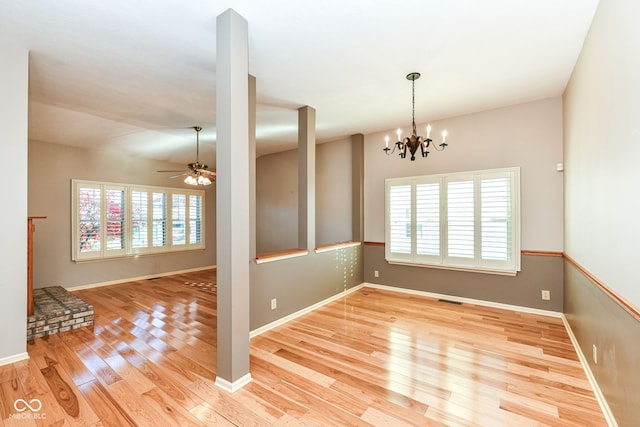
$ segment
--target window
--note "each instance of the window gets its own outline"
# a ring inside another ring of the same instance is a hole
[[[386,179],[386,213],[385,254],[387,261],[436,267],[513,274],[520,270],[519,167],[493,170],[415,177]]]
[[[72,180],[73,192],[72,202],[73,220],[73,259],[77,261],[136,255],[140,254],[199,249],[204,249],[204,192],[197,190],[186,190],[170,188],[151,187]]]

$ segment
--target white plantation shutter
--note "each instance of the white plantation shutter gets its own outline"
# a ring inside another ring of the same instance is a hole
[[[72,235],[73,241],[72,260],[85,260],[126,255],[126,187],[90,182],[78,182],[72,181],[73,224]]]
[[[484,271],[505,274],[515,274],[520,268],[519,181],[519,167],[493,170],[393,179],[386,180],[386,237],[385,254],[387,261],[457,269]]]
[[[126,253],[125,239],[126,235],[125,224],[125,189],[121,187],[110,187],[105,187],[104,196],[104,203],[105,230],[104,235],[106,239],[106,244],[104,248],[110,256],[123,255]]]
[[[131,191],[131,232],[132,248],[147,248],[149,245],[148,206],[148,193],[145,191]]]
[[[148,253],[156,253],[200,249],[205,249],[204,230],[204,191],[105,183],[76,180],[72,180],[72,205],[73,219],[72,238],[73,244],[72,259],[78,261],[127,256]]]
[[[440,182],[416,184],[416,254],[436,257],[440,257],[441,240],[440,231]]]
[[[100,186],[88,183],[77,187],[75,192],[76,198],[75,202],[77,215],[77,223],[75,229],[77,236],[74,243],[78,257],[90,253],[101,253],[101,215],[102,209],[101,207],[102,191]]]
[[[167,246],[167,197],[166,193],[152,192],[152,222],[153,226],[152,231],[152,247],[162,247]]]
[[[189,224],[188,243],[193,244],[201,242],[202,226],[202,197],[197,195],[189,195]]]
[[[504,261],[509,260],[511,253],[511,232],[510,228],[511,218],[511,209],[510,188],[507,176],[502,178],[484,179],[481,182],[481,218],[482,240],[482,258],[490,260],[500,260]]]
[[[173,194],[172,197],[172,237],[171,237],[172,245],[182,245],[186,243],[186,196],[183,194]]]
[[[412,193],[410,185],[392,186],[389,190],[390,207],[389,214],[389,245],[391,253],[404,254],[410,254],[412,249],[412,200]]]
[[[472,259],[474,258],[475,238],[475,222],[474,183],[473,179],[460,181],[447,182],[447,257]],[[460,263],[469,264],[458,259],[456,262]]]

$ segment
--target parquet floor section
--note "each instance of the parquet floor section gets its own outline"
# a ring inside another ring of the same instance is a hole
[[[454,305],[422,297],[368,288],[364,288],[251,340],[251,383],[232,395],[214,387],[216,367],[216,315],[215,270],[200,272],[79,291],[77,295],[95,306],[95,329],[81,329],[37,339],[28,344],[29,360],[0,367],[0,426],[9,426],[298,426],[602,426],[606,423],[560,319],[470,305]],[[42,409],[18,411],[13,404],[20,399],[35,406],[37,398]]]

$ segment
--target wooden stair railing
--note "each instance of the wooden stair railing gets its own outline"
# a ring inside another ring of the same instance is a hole
[[[34,314],[33,285],[33,235],[35,231],[35,225],[33,224],[33,220],[38,219],[46,219],[46,216],[28,216],[27,244],[28,242],[27,249],[28,260],[27,271],[27,315],[30,316]]]

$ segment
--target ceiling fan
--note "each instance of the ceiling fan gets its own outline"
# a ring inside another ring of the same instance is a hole
[[[173,179],[184,176],[184,183],[191,185],[209,185],[215,180],[216,172],[208,170],[208,165],[199,162],[199,132],[203,129],[197,125],[193,127],[196,132],[196,161],[192,163],[187,164],[188,170],[183,173],[169,177],[169,179]],[[157,172],[182,172],[184,171],[168,170],[161,170]]]

